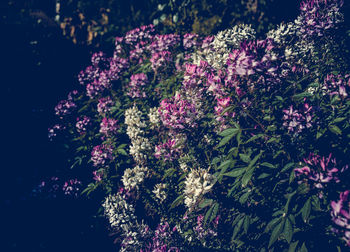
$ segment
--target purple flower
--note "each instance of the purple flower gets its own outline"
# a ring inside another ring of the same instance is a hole
[[[78,194],[80,190],[80,187],[82,183],[76,179],[69,179],[71,180],[66,181],[63,185],[62,189],[65,195],[69,195],[71,196],[78,197]]]
[[[331,201],[331,209],[332,207],[331,214],[332,220],[336,227],[332,229],[336,233],[342,235],[343,241],[344,239],[346,243],[349,247],[350,245],[350,206],[349,195],[350,191],[346,189],[346,191],[340,193],[340,199],[337,201]]]
[[[71,113],[73,109],[77,108],[76,107],[76,105],[73,101],[69,100],[62,100],[56,105],[55,110],[56,115],[62,118],[62,117]]]
[[[100,124],[100,133],[104,134],[106,136],[110,136],[115,135],[119,127],[118,125],[118,121],[114,119],[104,117],[106,118],[103,118],[101,123]]]
[[[93,164],[95,167],[104,166],[108,160],[110,160],[113,158],[112,155],[113,150],[111,146],[110,145],[102,144],[103,145],[98,145],[94,147],[91,153],[91,160],[93,163]]]
[[[86,131],[86,127],[90,122],[90,118],[86,116],[82,117],[84,118],[79,118],[78,116],[76,126],[78,132],[81,133],[87,132]]]
[[[140,74],[135,74],[131,76],[129,85],[128,86],[128,95],[133,98],[145,98],[146,96],[146,94],[144,90],[143,92],[143,88],[146,84],[148,80],[147,75],[146,75],[143,73],[138,73]]]
[[[303,159],[306,165],[305,167],[293,169],[297,177],[305,176],[308,180],[313,186],[315,188],[322,189],[327,184],[331,182],[338,183],[340,182],[339,175],[348,168],[348,164],[340,169],[337,166],[336,158],[332,158],[331,152],[328,157],[321,156],[311,153],[310,153],[308,157]]]
[[[104,98],[100,98],[97,106],[97,110],[100,115],[104,115],[110,112],[111,108],[114,104],[114,103],[110,97],[106,97]]]
[[[313,116],[312,110],[312,106],[309,106],[309,104],[305,103],[302,110],[300,111],[296,109],[293,109],[293,105],[290,106],[289,109],[284,109],[283,112],[284,114],[283,119],[284,121],[282,125],[288,129],[288,132],[295,132],[295,134],[299,134],[301,132],[306,128],[310,128],[312,125],[312,119],[314,115]]]

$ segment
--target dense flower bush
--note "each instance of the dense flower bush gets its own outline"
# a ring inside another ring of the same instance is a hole
[[[200,250],[204,248],[233,251],[329,251],[347,247],[350,239],[348,192],[349,188],[350,101],[348,94],[350,87],[349,75],[335,44],[343,17],[341,13],[342,0],[308,0],[301,3],[300,14],[294,22],[283,24],[268,32],[264,38],[257,39],[251,26],[238,25],[215,36],[201,37],[197,35],[157,34],[153,25],[144,26],[128,32],[125,36],[116,38],[116,49],[110,57],[101,52],[92,55],[92,64],[79,74],[80,92],[75,91],[57,105],[56,112],[59,122],[48,131],[51,138],[66,136],[75,150],[72,168],[77,169],[88,185],[83,193],[89,194],[96,190],[106,192],[100,203],[120,246],[121,251],[175,251]]]

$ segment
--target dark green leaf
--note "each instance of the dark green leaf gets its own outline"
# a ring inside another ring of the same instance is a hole
[[[242,215],[241,218],[236,225],[234,229],[233,234],[231,239],[234,240],[238,233],[240,231],[244,221],[244,217]]]
[[[305,242],[304,242],[300,250],[300,252],[308,252],[308,250],[305,244]]]
[[[334,125],[329,125],[329,130],[333,133],[339,135],[343,134],[342,133],[342,132],[338,126]]]
[[[293,235],[293,227],[289,219],[287,217],[286,222],[284,228],[284,229],[283,233],[288,243],[290,243],[292,239]]]
[[[181,204],[183,200],[184,196],[185,195],[181,195],[177,197],[171,205],[170,208],[171,209]]]
[[[218,134],[223,137],[229,136],[233,136],[232,137],[236,134],[238,133],[239,129],[235,128],[228,128],[230,129],[226,129],[220,133]]]
[[[237,177],[241,175],[245,172],[245,168],[237,168],[239,169],[235,169],[227,173],[223,174],[225,176],[233,177]]]
[[[273,164],[266,162],[264,162],[259,165],[263,166],[274,169],[276,168]]]
[[[302,216],[303,221],[306,222],[307,222],[308,219],[311,211],[311,198],[309,198],[306,202],[301,210]]]
[[[296,242],[291,243],[289,247],[288,252],[295,252],[297,246],[299,241],[294,241]]]
[[[284,217],[281,222],[276,226],[275,227],[273,231],[272,232],[269,243],[268,247],[270,248],[272,244],[276,241],[282,232],[284,228],[285,221]]]
[[[250,155],[242,154],[240,153],[239,155],[241,160],[246,163],[249,163],[251,160],[249,156]]]

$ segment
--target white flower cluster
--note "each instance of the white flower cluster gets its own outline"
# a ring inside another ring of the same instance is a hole
[[[147,169],[146,167],[137,166],[132,169],[129,168],[124,171],[124,176],[123,174],[122,181],[124,186],[127,190],[131,190],[135,188],[137,189],[140,187],[138,187],[143,181],[146,175]]]
[[[207,170],[200,168],[198,169],[194,169],[190,172],[186,178],[185,183],[185,191],[184,189],[185,201],[184,199],[185,204],[189,209],[190,211],[194,208],[198,201],[202,196],[210,191],[214,183],[214,178]]]
[[[256,34],[255,30],[250,26],[252,25],[238,24],[240,25],[235,25],[233,28],[224,30],[225,31],[220,31],[215,37],[214,42],[213,40],[212,45],[216,51],[219,51],[223,49],[228,49],[239,48],[241,42],[246,41],[254,40]]]
[[[115,229],[116,231],[121,232],[121,236],[123,239],[120,251],[126,252],[127,251],[139,251],[143,246],[140,241],[145,239],[141,239],[150,233],[146,231],[149,230],[148,226],[143,223],[139,224],[135,215],[135,211],[134,207],[130,204],[126,202],[125,198],[126,197],[119,193],[114,195],[110,195],[107,197],[102,205],[104,208],[104,212],[106,216],[109,220],[111,227]]]
[[[127,203],[123,196],[119,194],[114,194],[116,195],[111,195],[107,196],[103,204],[102,205],[104,209],[104,212],[107,217],[112,228],[120,229],[125,232],[128,232],[131,228],[132,226],[137,224],[136,216],[134,215],[135,211],[135,210],[133,206]]]
[[[217,69],[223,68],[221,67],[226,64],[228,58],[230,53],[233,49],[239,48],[241,42],[246,41],[254,40],[256,32],[250,25],[240,24],[228,29],[221,31],[215,36],[214,41],[210,44],[209,48],[207,48],[192,55],[192,59],[195,64],[199,65],[200,60],[204,60],[208,62],[211,66]]]
[[[141,129],[146,127],[146,123],[142,119],[142,112],[138,110],[135,104],[133,107],[126,110],[125,113],[125,123],[127,126],[127,133],[131,141],[130,152],[134,159],[136,163],[141,164],[148,158],[145,152],[151,149],[151,144],[147,138],[143,137],[144,131],[145,130]]]
[[[163,183],[158,183],[160,184],[155,185],[154,190],[152,191],[155,195],[155,197],[159,199],[161,204],[165,199],[166,199],[167,195],[165,191],[165,190],[167,187],[167,185]]]
[[[296,35],[296,34],[298,27],[295,23],[291,22],[290,22],[286,24],[281,23],[283,24],[278,25],[276,29],[273,29],[268,32],[266,36],[268,36],[266,37],[272,39],[278,44],[283,44],[289,39]]]
[[[149,120],[151,124],[151,127],[157,127],[159,125],[160,121],[160,116],[158,110],[158,108],[156,107],[152,108],[151,108],[148,114]]]

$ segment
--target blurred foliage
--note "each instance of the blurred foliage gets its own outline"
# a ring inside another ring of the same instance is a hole
[[[61,34],[76,44],[97,48],[107,44],[111,45],[115,36],[121,36],[131,29],[152,23],[158,26],[159,31],[178,33],[182,34],[191,32],[203,35],[214,34],[221,30],[232,27],[236,24],[241,23],[252,24],[259,34],[263,34],[271,25],[276,24],[283,20],[292,20],[297,12],[300,0],[286,0],[282,1],[274,0],[220,0],[216,1],[200,0],[150,0],[146,1],[136,0],[123,1],[119,0],[86,1],[78,0],[48,0],[44,1],[36,0],[26,1],[22,0],[12,1],[8,0],[1,3],[1,8],[6,11],[1,17],[1,21],[8,24],[26,24],[39,25],[60,28]]]

